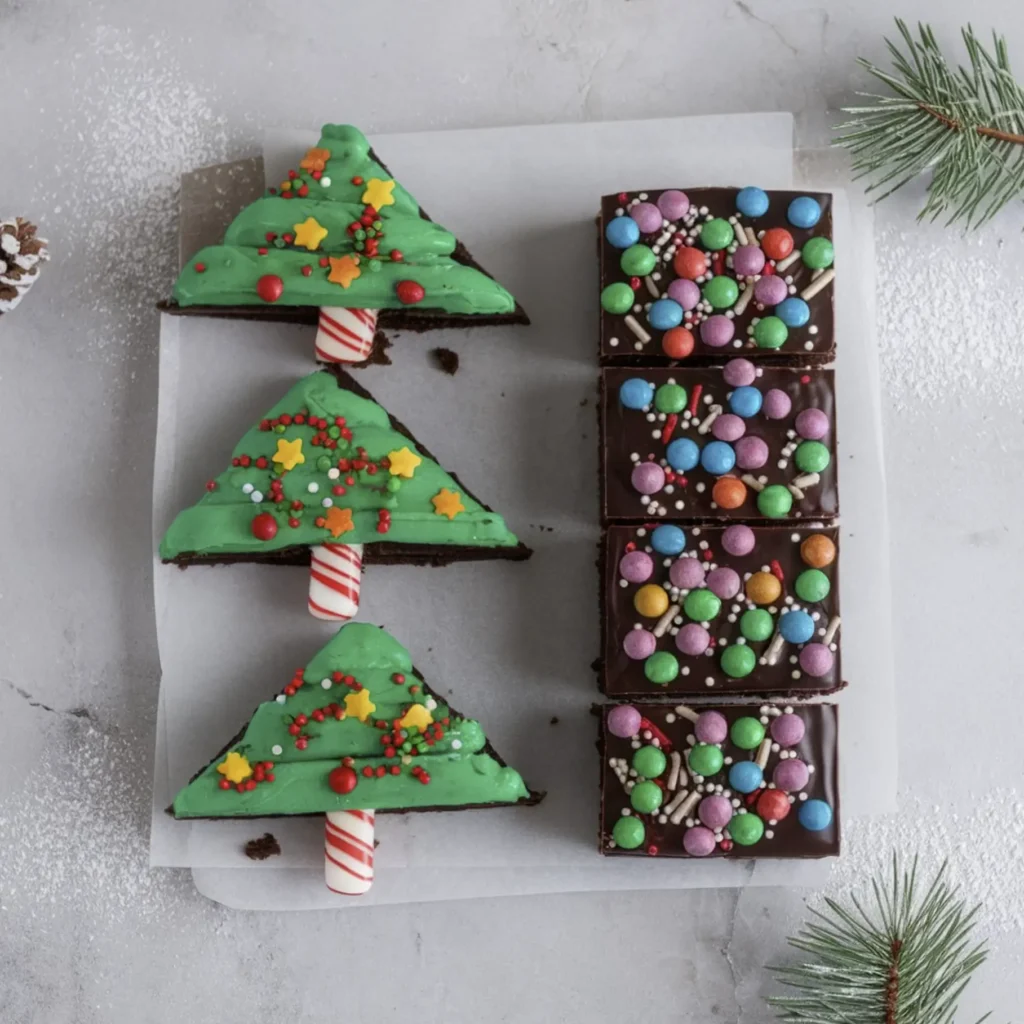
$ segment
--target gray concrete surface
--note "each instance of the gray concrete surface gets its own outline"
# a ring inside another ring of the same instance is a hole
[[[23,1022],[378,1020],[396,1012],[416,1021],[766,1021],[764,964],[785,957],[784,936],[803,913],[808,893],[779,890],[563,896],[294,915],[232,913],[195,895],[187,872],[148,872],[146,827],[158,671],[152,619],[149,518],[157,327],[153,305],[175,273],[176,183],[183,169],[255,152],[262,127],[349,119],[375,131],[764,109],[794,109],[805,139],[820,137],[827,109],[848,102],[865,81],[852,64],[855,53],[881,59],[893,7],[878,0],[851,2],[608,0],[268,3],[0,0],[0,214],[26,214],[43,223],[56,257],[19,311],[0,320],[0,1021]],[[981,912],[995,955],[965,1000],[967,1010],[994,1009],[1000,1021],[1018,1012],[1024,951],[1019,740],[1021,538],[1013,532],[1024,491],[1019,465],[1024,448],[1020,206],[974,239],[913,223],[918,196],[910,191],[885,207],[878,226],[880,319],[892,515],[902,797],[901,814],[854,828],[835,884],[863,879],[869,859],[895,845],[936,865],[945,853]],[[1024,62],[1024,9],[996,0],[979,0],[967,11],[950,0],[905,0],[903,15],[930,19],[951,44],[961,21],[1001,28]]]

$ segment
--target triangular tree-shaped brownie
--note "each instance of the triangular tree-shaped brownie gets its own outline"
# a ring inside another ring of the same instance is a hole
[[[530,791],[518,773],[497,757],[478,722],[462,717],[432,692],[413,666],[409,652],[383,629],[369,624],[346,624],[304,669],[299,668],[278,697],[259,706],[242,732],[177,794],[172,809],[176,818],[223,818],[326,814],[325,863],[327,885],[336,892],[355,895],[367,891],[373,879],[374,812],[458,809],[537,802],[542,796]]]
[[[228,227],[222,244],[201,249],[184,267],[174,287],[170,310],[319,323],[316,345],[317,358],[329,362],[361,362],[369,356],[380,313],[380,326],[415,330],[472,324],[529,323],[513,296],[479,266],[453,234],[428,218],[417,202],[378,160],[365,136],[353,126],[327,124],[316,147],[310,148],[281,184],[244,208]]]
[[[310,611],[318,617],[341,621],[353,617],[358,609],[361,563],[445,564],[453,561],[529,557],[530,551],[508,528],[502,518],[478,500],[343,370],[314,373],[298,382],[237,444],[227,469],[208,482],[204,497],[177,515],[159,546],[162,560],[181,564],[257,561],[311,565]]]

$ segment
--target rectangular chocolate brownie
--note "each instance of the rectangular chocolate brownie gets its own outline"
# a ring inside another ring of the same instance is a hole
[[[705,526],[666,523],[641,526],[611,525],[604,535],[602,555],[602,634],[601,689],[610,696],[651,698],[671,694],[714,696],[756,695],[797,698],[841,689],[838,528],[834,526]]]
[[[764,190],[750,187],[628,192],[602,197],[599,230],[601,307],[599,359],[606,363],[719,362],[741,353],[768,362],[828,362],[834,357],[832,201],[830,194]]]
[[[837,758],[838,709],[830,704],[779,707],[771,704],[673,706],[662,704],[606,705],[600,708],[601,792],[599,850],[609,856],[805,858],[838,855],[840,847]]]
[[[834,518],[838,513],[834,377],[832,369],[764,367],[738,357],[722,367],[690,368],[605,368],[601,375],[602,504],[604,521],[645,521],[662,517],[701,521],[778,521]]]

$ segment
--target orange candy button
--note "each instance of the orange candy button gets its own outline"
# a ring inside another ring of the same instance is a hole
[[[772,260],[780,260],[786,258],[794,249],[794,240],[789,231],[783,228],[769,228],[761,239],[761,246],[765,254]]]
[[[800,549],[801,559],[810,567],[820,569],[832,564],[836,556],[836,546],[830,538],[822,534],[814,534],[806,538],[802,543]]]
[[[683,247],[676,254],[673,261],[674,270],[680,277],[694,280],[706,273],[707,265],[704,252],[693,247]],[[790,248],[792,248],[792,240],[790,240]]]
[[[731,476],[726,476],[717,480],[712,491],[712,500],[722,509],[737,509],[746,501],[747,489],[743,481]]]
[[[665,354],[674,359],[684,359],[692,353],[695,344],[692,332],[685,327],[674,327],[666,331],[662,339],[662,346]]]
[[[746,582],[745,591],[749,600],[759,605],[768,605],[778,600],[781,595],[782,589],[780,582],[772,573],[760,571],[753,574]]]

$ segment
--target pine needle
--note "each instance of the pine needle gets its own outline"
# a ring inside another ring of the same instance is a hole
[[[906,869],[894,853],[890,878],[873,881],[870,902],[851,895],[847,906],[826,898],[823,911],[812,911],[813,919],[788,943],[807,957],[801,964],[770,968],[783,985],[799,994],[768,998],[782,1021],[804,1024],[953,1024],[958,1001],[974,972],[987,958],[987,947],[970,939],[978,907],[969,908],[947,879],[945,863],[927,888],[919,884],[916,857]]]
[[[855,178],[870,178],[867,190],[878,202],[925,172],[931,171],[927,199],[918,219],[946,217],[946,224],[961,223],[965,230],[981,226],[1024,190],[1024,91],[1011,74],[1005,38],[994,34],[991,52],[980,43],[969,25],[961,31],[970,65],[953,67],[947,62],[930,26],[918,23],[916,37],[901,19],[896,20],[903,47],[886,38],[894,69],[889,73],[861,57],[857,62],[894,94],[860,94],[874,101],[873,105],[843,108],[853,119],[836,127],[840,134],[833,142],[851,151]]]

